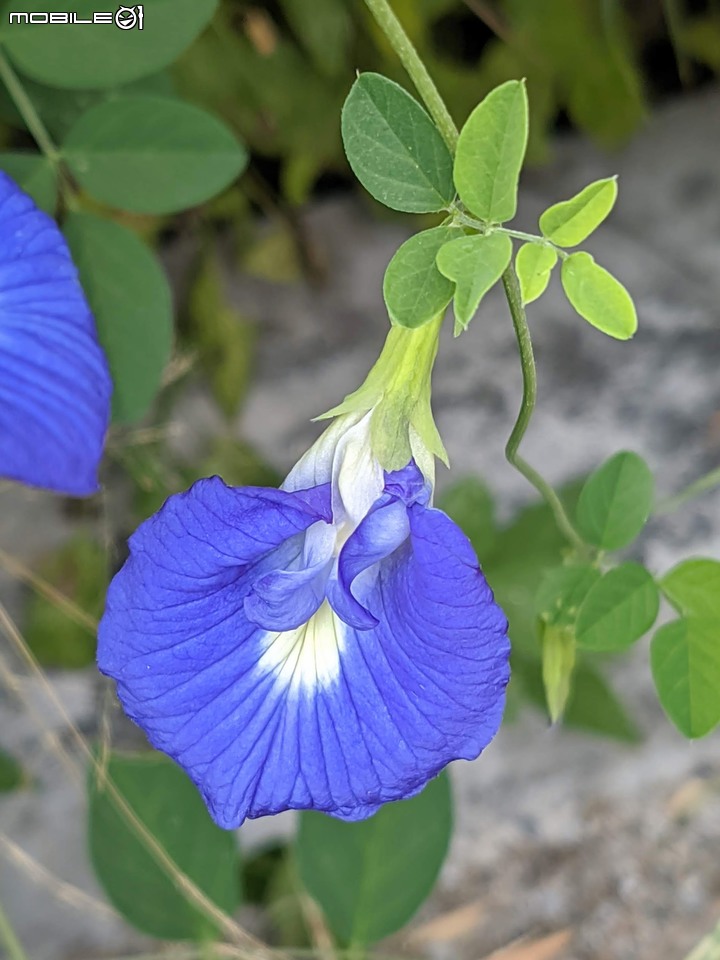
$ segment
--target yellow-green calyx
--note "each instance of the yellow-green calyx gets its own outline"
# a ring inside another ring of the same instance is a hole
[[[325,419],[349,413],[365,413],[372,410],[370,439],[374,455],[385,471],[402,469],[413,457],[426,475],[431,471],[433,458],[438,457],[447,465],[448,458],[433,418],[431,406],[431,374],[438,347],[438,340],[443,314],[417,329],[393,326],[388,334],[383,350],[361,387],[347,396],[340,404],[317,419]]]

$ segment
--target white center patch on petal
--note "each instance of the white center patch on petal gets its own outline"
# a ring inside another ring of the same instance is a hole
[[[340,658],[345,642],[345,626],[325,600],[316,612],[305,624],[292,630],[280,632],[268,632],[264,637],[265,648],[258,662],[258,669],[263,672],[273,672],[279,685],[286,688],[292,693],[297,693],[301,688],[310,691],[332,684],[339,676]]]

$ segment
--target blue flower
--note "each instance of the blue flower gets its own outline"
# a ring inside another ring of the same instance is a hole
[[[414,795],[452,759],[475,759],[499,729],[508,674],[507,620],[493,598],[468,539],[446,515],[430,505],[431,485],[412,459],[400,470],[384,472],[372,454],[368,414],[340,416],[290,474],[281,490],[227,487],[218,477],[199,481],[188,492],[174,496],[130,538],[130,557],[111,585],[99,633],[98,661],[101,671],[114,678],[126,713],[146,731],[151,743],[174,758],[197,784],[215,821],[224,828],[238,827],[244,820],[289,809],[316,809],[346,820],[364,819],[386,802]]]
[[[97,341],[94,322],[66,244],[53,219],[41,212],[7,175],[0,173],[0,476],[71,495],[89,495],[98,489],[97,471],[108,422],[111,383],[104,355]]]

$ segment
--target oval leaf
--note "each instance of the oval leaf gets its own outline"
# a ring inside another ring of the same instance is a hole
[[[40,154],[27,152],[9,152],[0,154],[0,169],[9,175],[34,201],[39,208],[54,216],[57,197],[57,169],[47,158]]]
[[[720,723],[720,630],[717,623],[694,617],[667,623],[656,632],[651,645],[651,667],[660,702],[673,723],[687,738],[697,738],[706,735]]]
[[[233,912],[239,903],[239,858],[234,834],[219,828],[213,823],[197,790],[184,772],[166,757],[156,753],[112,755],[106,773],[137,816],[174,862],[224,912]],[[131,924],[152,936],[164,939],[206,940],[216,933],[209,921],[182,893],[174,878],[161,867],[116,806],[110,793],[91,774],[89,786],[89,847],[94,870],[111,902]]]
[[[439,250],[436,262],[441,273],[457,285],[454,296],[455,336],[466,329],[476,312],[483,297],[501,277],[512,257],[512,242],[506,234],[494,233],[487,236],[477,235],[458,238],[446,244]]]
[[[436,257],[442,246],[459,235],[459,229],[448,227],[437,227],[414,235],[399,248],[391,260],[385,273],[383,291],[385,301],[391,321],[400,326],[412,328],[423,326],[445,309],[453,296],[454,284],[440,273],[436,264]]]
[[[452,828],[452,807],[449,778],[442,774],[413,799],[387,804],[370,819],[358,822],[345,822],[314,812],[303,812],[300,817],[297,853],[300,875],[309,893],[318,901],[333,931],[343,944],[370,944],[400,929],[418,909],[432,889],[447,852]]]
[[[528,110],[527,95],[524,82],[511,80],[492,90],[470,115],[459,136],[454,168],[455,185],[462,201],[470,211],[485,222],[502,223],[514,217],[517,205],[517,190],[519,177],[526,150],[528,133]]]
[[[138,237],[120,225],[89,214],[72,214],[66,221],[65,234],[96,320],[100,342],[107,356],[114,385],[112,402],[114,422],[127,424],[138,420],[147,412],[159,389],[164,368],[169,358],[172,344],[172,310],[170,289],[164,273],[153,254]]]
[[[633,452],[619,452],[589,476],[583,487],[578,502],[576,517],[580,532],[587,541],[602,549],[613,551],[626,546],[636,538],[643,528],[652,510],[654,494],[654,482],[652,474],[644,460]]]
[[[580,606],[590,590],[601,577],[600,571],[595,567],[585,564],[561,566],[548,571],[541,583],[536,596],[535,608],[537,615],[549,625],[561,627],[572,626],[575,622]]]
[[[128,211],[151,214],[173,213],[209,199],[229,185],[241,172],[247,162],[247,154],[231,131],[216,118],[195,106],[166,98],[130,97],[99,104],[86,112],[68,134],[63,149],[65,160],[81,186],[97,200]]]
[[[691,559],[681,563],[671,570],[660,582],[661,590],[681,614],[707,620],[713,620],[720,624],[720,561],[709,559]]]
[[[124,21],[135,25],[122,29],[114,23],[92,23],[93,14],[103,7],[95,0],[75,0],[63,8],[74,12],[78,21],[90,19],[91,23],[37,23],[37,15],[43,16],[53,6],[45,0],[26,0],[21,4],[8,3],[4,8],[0,38],[14,62],[27,76],[54,87],[74,89],[99,89],[129,82],[159,70],[174,61],[205,27],[215,12],[218,0],[144,0],[141,30],[137,12],[138,4],[125,9],[135,11],[134,17],[127,16]],[[9,12],[20,6],[23,12],[9,22]],[[36,22],[29,23],[30,14],[36,14]]]
[[[562,264],[561,277],[565,292],[573,308],[589,323],[608,335],[620,340],[630,339],[637,330],[637,318],[634,304],[626,288],[607,271],[596,263],[591,255],[585,252],[570,254]]]
[[[582,242],[604,221],[611,211],[617,198],[617,177],[611,177],[593,182],[571,199],[553,205],[542,214],[539,221],[540,229],[544,236],[560,247],[572,247]]]
[[[448,207],[455,195],[452,157],[438,130],[422,106],[399,85],[376,73],[362,73],[353,85],[342,110],[342,135],[347,158],[357,178],[374,198],[392,209],[416,213],[439,211]]]
[[[551,247],[536,243],[525,243],[520,248],[516,256],[515,266],[520,286],[523,303],[527,304],[539,298],[546,288],[549,282],[551,273],[557,261],[558,257],[556,250]]]
[[[651,628],[659,612],[659,592],[654,579],[643,566],[631,562],[619,566],[606,573],[589,591],[578,612],[576,627],[577,644],[585,649],[596,651],[618,651],[628,648]]]

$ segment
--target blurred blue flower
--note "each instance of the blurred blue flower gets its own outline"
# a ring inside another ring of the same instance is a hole
[[[446,515],[430,505],[431,485],[413,460],[400,470],[384,472],[372,454],[367,416],[340,416],[290,474],[281,490],[227,487],[218,477],[199,481],[188,492],[174,496],[130,538],[130,557],[111,585],[99,633],[98,661],[101,671],[116,679],[125,712],[145,730],[152,744],[176,760],[198,785],[217,824],[237,828],[244,820],[293,808],[320,810],[348,821],[366,818],[385,802],[412,796],[454,758],[475,759],[499,729],[508,674],[507,620],[493,598],[468,539]]]
[[[94,322],[63,236],[53,220],[34,206],[33,201],[5,174],[0,172],[0,476],[71,495],[89,495],[98,489],[97,471],[108,422],[111,383],[105,358],[97,340]]]

